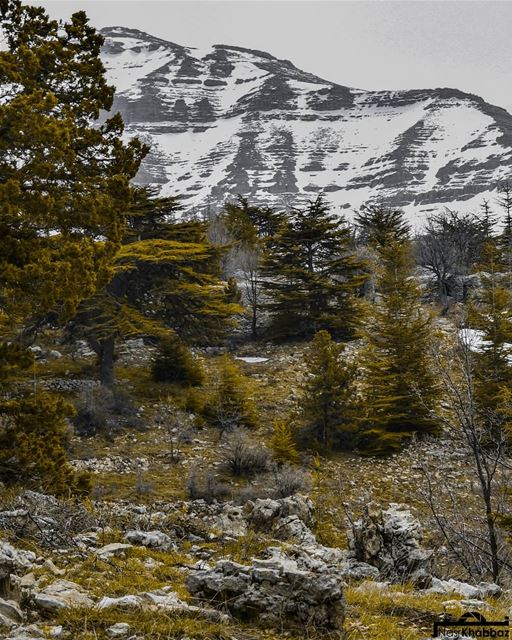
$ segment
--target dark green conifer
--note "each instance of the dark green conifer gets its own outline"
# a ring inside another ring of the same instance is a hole
[[[355,385],[358,373],[356,365],[344,357],[345,345],[335,343],[327,331],[323,330],[316,334],[306,355],[307,375],[304,385],[299,410],[299,419],[303,426],[301,436],[306,445],[318,446],[325,450],[329,447],[344,449],[352,449],[357,443],[358,416],[360,409]]]
[[[356,292],[366,279],[362,263],[356,257],[352,249],[350,231],[338,217],[329,213],[329,208],[322,198],[318,197],[315,201],[311,201],[305,209],[293,210],[269,244],[262,270],[264,290],[270,300],[265,306],[270,314],[274,334],[280,338],[307,337],[322,329],[328,330],[340,338],[351,335],[357,311]]]
[[[205,377],[203,369],[198,359],[193,356],[187,346],[176,335],[172,334],[162,341],[152,366],[152,374],[155,381],[160,382],[166,382],[179,384],[185,386],[200,386],[203,382]]]
[[[488,243],[482,251],[482,262],[478,267],[481,279],[481,286],[477,289],[469,308],[469,322],[471,327],[481,331],[482,342],[473,355],[475,366],[475,395],[481,418],[493,436],[497,436],[496,430],[507,429],[510,416],[499,410],[504,391],[512,388],[512,291],[508,285],[507,261],[508,259],[506,247],[502,246],[499,241]]]
[[[433,410],[439,403],[439,393],[430,360],[433,338],[432,318],[423,308],[421,302],[421,291],[414,275],[414,264],[410,243],[390,241],[379,247],[378,254],[380,263],[377,269],[377,301],[368,311],[368,319],[362,335],[366,343],[357,359],[365,374],[366,416],[361,420],[360,448],[370,454],[378,455],[391,452],[399,448],[404,439],[415,433],[423,434],[436,432],[439,426],[433,416]]]
[[[165,339],[170,329],[188,343],[213,344],[223,339],[234,314],[240,311],[240,307],[228,300],[229,293],[220,279],[220,259],[223,249],[209,243],[206,237],[206,226],[199,222],[181,222],[174,220],[178,206],[175,198],[157,198],[148,188],[140,188],[135,193],[134,201],[129,210],[128,224],[121,247],[116,256],[114,275],[105,288],[82,304],[80,312],[70,327],[73,334],[85,336],[98,355],[101,382],[109,386],[114,383],[115,346],[118,339],[137,336],[151,338]]]
[[[387,208],[374,205],[366,205],[361,208],[360,212],[356,215],[355,220],[360,232],[359,235],[362,242],[373,247],[377,247],[384,246],[391,242],[400,242],[404,241],[409,237],[410,227],[404,219],[402,211]]]
[[[269,443],[271,448],[274,460],[279,464],[296,464],[299,460],[299,453],[297,450],[290,423],[285,420],[276,420],[274,423],[272,436]]]
[[[214,392],[211,399],[206,408],[206,416],[212,424],[218,428],[221,433],[241,427],[248,428],[253,428],[257,426],[258,420],[256,409],[248,380],[240,370],[239,366],[226,354],[221,359],[218,365],[217,378]]]
[[[123,123],[118,114],[99,124],[100,111],[109,112],[115,89],[107,84],[100,55],[103,38],[89,24],[84,12],[75,13],[67,23],[51,20],[42,7],[24,5],[18,0],[1,0],[0,5],[0,24],[4,46],[0,54],[0,79],[2,98],[0,110],[0,327],[2,332],[0,376],[0,477],[5,482],[22,481],[32,486],[56,493],[80,491],[85,487],[66,462],[65,453],[67,422],[71,409],[65,402],[48,394],[14,390],[10,384],[32,361],[25,348],[35,329],[49,317],[55,320],[71,317],[82,300],[92,295],[111,278],[112,261],[122,233],[123,217],[131,197],[130,179],[134,177],[147,148],[136,140],[123,143]]]

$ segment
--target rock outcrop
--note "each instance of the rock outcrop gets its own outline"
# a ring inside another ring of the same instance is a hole
[[[336,571],[307,570],[301,569],[296,561],[283,555],[275,555],[268,559],[255,559],[252,565],[246,565],[226,560],[218,561],[213,568],[199,566],[187,579],[187,587],[192,595],[201,600],[205,600],[227,609],[232,615],[241,619],[257,619],[260,624],[274,628],[301,627],[309,627],[332,629],[342,629],[344,616],[342,579]]]
[[[375,503],[371,503],[366,507],[363,517],[354,523],[349,534],[349,544],[352,555],[359,561],[369,564],[377,568],[382,578],[395,582],[402,582],[409,581],[421,587],[428,587],[432,579],[431,568],[432,552],[421,547],[422,531],[420,524],[413,516],[407,506],[392,503],[388,509],[383,510]]]

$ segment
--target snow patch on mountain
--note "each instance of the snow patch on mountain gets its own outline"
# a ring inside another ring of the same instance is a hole
[[[323,192],[338,211],[348,213],[368,202],[403,208],[413,221],[444,206],[461,209],[478,209],[484,197],[493,198],[497,184],[510,176],[512,161],[512,115],[474,96],[454,89],[373,92],[341,86],[316,77],[266,53],[221,44],[202,49],[187,48],[132,29],[114,27],[103,30],[106,40],[102,55],[110,81],[118,87],[114,108],[121,112],[127,124],[126,136],[140,135],[153,146],[139,174],[138,181],[157,184],[163,193],[181,196],[185,210],[198,212],[219,209],[224,201],[242,193],[254,202],[281,207],[302,202]]]

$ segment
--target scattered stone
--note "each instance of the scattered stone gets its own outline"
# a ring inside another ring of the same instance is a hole
[[[43,567],[49,570],[53,575],[58,576],[63,576],[65,573],[65,571],[57,568],[51,559],[46,559],[43,564]]]
[[[0,614],[6,617],[15,622],[23,622],[23,614],[19,606],[15,601],[9,600],[5,600],[0,597]]]
[[[307,526],[312,525],[313,513],[313,504],[309,498],[299,495],[295,495],[282,499],[275,499],[266,498],[249,501],[245,506],[245,512],[248,522],[256,529],[270,531],[276,520],[286,518],[290,516],[295,516]]]
[[[273,528],[275,534],[278,538],[286,540],[292,540],[296,542],[311,545],[316,544],[316,537],[312,532],[297,515],[291,515],[277,521]]]
[[[482,582],[475,586],[454,579],[444,580],[433,578],[431,586],[428,591],[432,593],[445,594],[457,594],[467,599],[476,600],[480,600],[487,597],[495,597],[501,595],[501,589],[497,584]]]
[[[217,622],[229,619],[225,615],[213,609],[193,606],[181,600],[170,588],[165,587],[161,589],[151,592],[146,592],[135,595],[128,595],[117,598],[103,597],[97,605],[99,609],[104,609],[115,608],[128,610],[133,609],[161,609],[167,611],[178,613],[187,613]]]
[[[110,543],[93,552],[101,559],[108,559],[112,557],[118,557],[124,555],[127,550],[128,550],[134,547],[130,544],[118,543]]]
[[[176,546],[168,535],[160,531],[146,531],[133,530],[126,533],[125,537],[130,543],[137,544],[150,548],[162,551],[176,550]]]
[[[235,506],[231,504],[227,504],[223,509],[219,516],[214,520],[213,527],[236,538],[243,536],[247,534],[247,523],[245,519],[243,507],[239,506]]]
[[[126,623],[121,622],[113,625],[111,627],[107,628],[106,633],[108,637],[113,638],[118,638],[127,636],[130,631],[130,626]]]
[[[35,625],[27,625],[29,626],[18,627],[15,629],[10,631],[10,635],[4,640],[39,640],[46,637],[46,635],[40,628]]]
[[[37,558],[33,552],[16,549],[6,541],[0,540],[0,597],[10,599],[19,595],[18,574],[24,574],[29,569],[31,569]]]
[[[114,598],[105,596],[101,599],[97,605],[98,609],[119,608],[126,609],[141,608],[143,601],[141,597],[136,595],[126,595],[120,597]]]
[[[29,572],[31,573],[26,574],[20,578],[19,579],[18,584],[20,588],[29,589],[29,590],[35,587],[36,583],[36,578],[34,572]]]
[[[49,585],[42,590],[35,593],[33,597],[35,604],[42,610],[50,613],[54,613],[62,609],[77,607],[91,607],[95,604],[93,601],[80,585],[66,580],[59,579]]]
[[[7,616],[0,612],[0,630],[3,630],[8,629],[8,630],[12,629],[17,626],[17,624],[11,617]]]

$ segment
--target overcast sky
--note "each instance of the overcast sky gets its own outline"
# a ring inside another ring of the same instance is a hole
[[[50,0],[31,3],[45,6],[53,17],[68,17],[74,10],[85,9],[96,27],[119,25],[136,28],[185,46],[200,47],[212,44],[229,44],[264,50],[279,58],[289,59],[298,67],[329,80],[349,86],[370,89],[455,87],[481,96],[490,102],[512,110],[512,0],[441,1],[289,0],[182,0]]]

